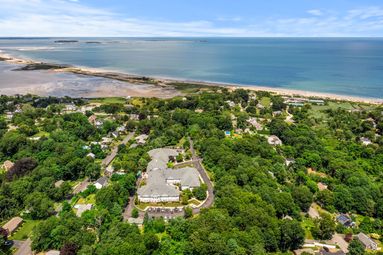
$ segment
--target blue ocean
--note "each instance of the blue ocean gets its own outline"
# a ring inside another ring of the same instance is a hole
[[[254,85],[319,92],[377,98],[383,98],[383,38],[63,38],[0,38],[0,50],[15,56],[36,60],[77,66],[97,68],[121,72],[149,76],[237,84],[249,86]],[[65,42],[61,40],[72,40],[77,42]]]

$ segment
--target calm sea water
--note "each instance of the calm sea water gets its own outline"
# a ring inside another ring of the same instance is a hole
[[[257,85],[341,94],[368,97],[383,98],[383,39],[364,38],[360,39],[344,38],[340,39],[332,38],[315,39],[279,38],[171,38],[151,38],[147,39],[123,38],[72,38],[78,43],[55,43],[58,38],[22,39],[1,38],[0,43],[0,50],[21,57],[50,62],[105,69],[142,75],[240,84],[245,85]]]

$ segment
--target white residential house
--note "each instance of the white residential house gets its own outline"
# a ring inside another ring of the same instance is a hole
[[[367,146],[373,143],[371,141],[370,139],[365,137],[361,137],[360,140],[364,146]]]
[[[77,107],[73,104],[66,104],[64,110],[66,112],[75,112],[77,109]]]
[[[82,149],[85,150],[89,150],[90,148],[90,146],[86,145],[82,146]]]
[[[278,116],[282,114],[282,111],[275,111],[271,114],[274,116]]]
[[[108,137],[103,137],[101,143],[102,144],[109,144],[113,142],[113,139]]]
[[[28,139],[33,141],[37,141],[41,139],[42,138],[37,136],[35,137],[29,137]]]
[[[6,119],[8,120],[12,120],[14,114],[11,112],[7,112],[5,113],[6,115]]]
[[[139,115],[137,114],[130,114],[128,115],[130,119],[130,120],[134,120],[138,121],[139,119]]]
[[[295,163],[295,159],[291,158],[286,158],[285,160],[285,164],[286,166],[290,166],[291,164]]]
[[[46,251],[45,255],[60,255],[60,251],[58,250],[51,250],[47,252]]]
[[[117,129],[118,132],[121,133],[125,132],[126,130],[125,126],[119,126]]]
[[[263,128],[262,125],[258,122],[256,118],[249,118],[247,121],[249,124],[256,128],[256,130],[260,131],[264,129]]]
[[[112,164],[109,164],[106,169],[106,173],[109,175],[112,175],[114,172],[114,168]]]
[[[268,142],[269,144],[274,146],[278,146],[282,145],[282,141],[276,136],[274,135],[272,135],[268,137]]]
[[[319,182],[318,181],[317,186],[319,190],[319,191],[323,191],[328,189],[328,185],[324,184],[326,183]]]
[[[324,105],[325,103],[325,101],[321,99],[309,99],[308,102],[313,104],[320,105]]]
[[[264,109],[265,107],[261,104],[259,103],[255,106],[259,109]]]
[[[108,182],[108,178],[104,176],[102,177],[100,177],[94,184],[94,185],[97,189],[101,189],[106,186],[107,186]]]
[[[73,207],[76,209],[77,209],[76,214],[77,217],[81,217],[81,216],[84,212],[92,209],[93,205],[91,204],[77,204]]]
[[[96,120],[95,122],[95,126],[98,128],[102,127],[103,123],[103,121],[101,120]]]
[[[90,115],[92,116],[88,117],[88,120],[90,124],[95,125],[97,118],[97,116],[95,115]]]
[[[116,131],[115,131],[111,133],[112,137],[117,138],[119,137],[119,133]]]
[[[135,139],[137,143],[137,144],[141,145],[145,144],[148,137],[148,135],[144,134],[137,136]]]
[[[228,107],[231,107],[232,108],[236,106],[236,104],[232,101],[229,100],[225,102],[230,106]]]
[[[63,185],[64,181],[63,180],[59,180],[54,183],[55,188],[59,188]]]
[[[85,156],[87,157],[91,157],[89,158],[95,159],[96,157],[97,156],[93,153],[89,153]]]
[[[5,171],[9,171],[14,165],[15,164],[11,161],[9,160],[5,160],[2,166],[2,167]]]
[[[134,218],[130,217],[129,219],[128,217],[128,223],[137,225],[138,226],[142,226],[144,221],[144,219],[142,218]]]

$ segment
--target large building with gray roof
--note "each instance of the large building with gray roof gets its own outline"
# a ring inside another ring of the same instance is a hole
[[[147,169],[147,177],[146,184],[137,190],[139,202],[177,202],[180,198],[181,191],[185,189],[192,189],[200,186],[200,177],[196,168],[188,167],[177,169],[171,169],[167,167],[170,158],[175,157],[179,154],[176,150],[164,148],[165,149],[155,149],[148,152],[148,153],[152,159],[148,164]]]

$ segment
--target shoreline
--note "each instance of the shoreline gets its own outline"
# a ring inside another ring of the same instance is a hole
[[[121,72],[104,70],[96,68],[80,67],[40,62],[28,59],[16,58],[0,50],[0,60],[11,64],[28,65],[47,65],[52,67],[47,70],[58,72],[70,73],[94,77],[98,77],[125,82],[140,85],[152,85],[164,88],[175,87],[171,84],[183,84],[186,86],[191,84],[195,85],[215,87],[223,87],[231,90],[240,89],[244,89],[252,91],[265,91],[277,94],[277,95],[293,97],[306,97],[340,101],[345,101],[372,104],[383,104],[383,99],[363,97],[348,95],[344,95],[322,92],[307,91],[295,89],[281,88],[275,88],[267,86],[255,85],[247,85],[228,83],[201,81],[162,77],[155,77],[138,75]],[[37,68],[28,71],[38,70],[42,70]]]

